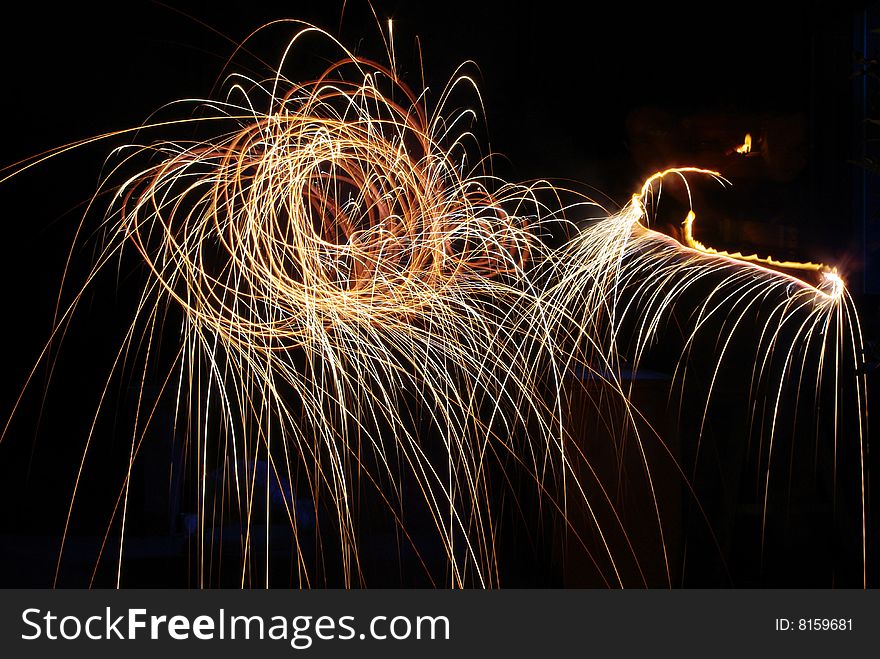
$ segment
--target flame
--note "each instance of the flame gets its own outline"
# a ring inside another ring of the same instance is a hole
[[[741,154],[745,155],[750,153],[752,149],[752,137],[750,133],[746,133],[745,135],[743,144],[735,148],[735,152]]]
[[[841,277],[837,274],[836,270],[823,272],[823,276],[826,283],[830,288],[829,297],[838,298],[842,296],[845,289],[845,283]]]

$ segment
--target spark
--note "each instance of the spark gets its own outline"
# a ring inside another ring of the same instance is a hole
[[[735,152],[739,154],[746,155],[752,152],[752,137],[750,133],[746,133],[744,139],[743,143],[735,148]]]
[[[657,205],[663,179],[671,174],[682,179],[691,198],[687,174],[707,175],[726,184],[718,172],[696,168],[673,168],[651,175],[627,208],[571,241],[575,251],[565,256],[581,264],[591,260],[611,283],[602,287],[604,300],[613,295],[625,301],[621,306],[613,304],[608,339],[614,347],[627,321],[638,328],[633,346],[629,350],[635,370],[674,310],[697,304],[691,323],[677,369],[682,382],[682,407],[701,406],[702,423],[698,436],[697,453],[717,383],[729,367],[729,347],[745,330],[747,318],[763,318],[755,353],[750,400],[758,411],[753,418],[769,420],[752,427],[759,440],[763,487],[762,535],[766,529],[776,445],[779,439],[783,392],[796,381],[798,403],[803,385],[817,402],[821,397],[831,397],[831,443],[836,457],[844,418],[852,420],[855,429],[848,448],[858,453],[861,515],[862,577],[866,585],[865,415],[866,385],[864,375],[859,375],[862,340],[856,309],[838,272],[828,265],[810,262],[794,262],[721,251],[704,246],[693,238],[692,227],[696,215],[691,208],[684,223],[684,244],[651,230],[643,223],[651,196]],[[717,349],[702,358],[713,365],[708,392],[699,400],[684,399],[684,385],[692,353],[710,331]],[[816,286],[773,268],[821,272],[822,279]],[[621,248],[616,252],[607,249],[607,231],[615,232]],[[808,387],[802,378],[814,371],[816,380]],[[837,395],[842,386],[855,395],[846,399]],[[820,442],[817,418],[814,442]],[[604,351],[613,356],[615,348]]]

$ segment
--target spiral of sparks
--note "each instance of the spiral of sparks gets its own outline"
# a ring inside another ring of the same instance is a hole
[[[382,494],[395,519],[404,515],[396,463],[407,463],[431,509],[449,557],[453,584],[493,584],[494,549],[488,542],[483,455],[498,426],[504,436],[535,408],[532,379],[517,351],[516,326],[502,308],[522,295],[517,285],[536,239],[525,221],[508,213],[501,204],[529,204],[529,190],[510,185],[490,193],[482,176],[471,175],[452,157],[465,155],[464,134],[454,139],[449,129],[467,116],[445,123],[428,117],[417,96],[383,67],[350,55],[307,84],[291,84],[283,96],[270,96],[268,112],[251,114],[231,133],[209,142],[153,144],[159,161],[125,182],[117,191],[117,231],[123,242],[133,242],[151,271],[154,288],[142,303],[155,314],[170,302],[183,310],[186,344],[179,363],[185,390],[218,397],[229,464],[255,464],[262,455],[268,469],[293,480],[294,460],[314,467],[307,486],[316,507],[328,497],[336,511],[348,586],[359,574],[354,508],[360,480],[392,483]],[[429,417],[436,435],[447,438],[445,464],[436,465],[408,420],[414,409]],[[250,530],[252,482],[233,472],[238,510]],[[196,405],[189,415],[202,433],[210,424],[208,405]],[[201,479],[211,471],[204,447]],[[288,505],[289,521],[296,531],[295,511]],[[311,583],[305,565],[302,584]]]

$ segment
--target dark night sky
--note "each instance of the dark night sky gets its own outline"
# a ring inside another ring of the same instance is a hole
[[[421,37],[429,86],[439,89],[459,62],[472,58],[480,67],[494,149],[510,157],[521,176],[578,176],[576,163],[616,156],[625,151],[623,122],[629,109],[653,104],[690,109],[803,109],[809,104],[812,42],[835,28],[847,12],[812,3],[666,3],[637,11],[625,5],[595,9],[595,3],[542,2],[518,10],[508,3],[451,1],[439,3],[377,2],[377,15],[394,17],[399,68],[417,85],[414,36]],[[123,9],[90,4],[47,11],[37,3],[18,5],[7,15],[3,46],[5,95],[16,102],[3,104],[8,124],[16,126],[8,153],[11,158],[71,137],[134,124],[159,104],[186,95],[207,94],[231,45],[214,32],[156,3],[131,2]],[[301,17],[336,32],[340,2],[253,2],[246,7],[206,2],[175,5],[236,42],[262,23],[278,17]],[[378,28],[362,2],[350,2],[342,24],[343,40],[370,55],[382,57]],[[258,42],[260,54],[273,64],[285,42],[283,29]]]
[[[395,20],[396,53],[401,72],[415,88],[419,86],[414,40],[420,37],[428,85],[438,91],[462,60],[477,62],[492,149],[503,157],[498,171],[518,181],[541,177],[576,179],[623,202],[645,174],[634,160],[627,140],[626,119],[634,109],[650,105],[679,113],[802,113],[810,119],[811,161],[801,188],[825,172],[836,172],[828,190],[848,192],[851,125],[841,119],[851,118],[852,4],[832,2],[657,3],[639,11],[630,3],[575,3],[550,0],[528,4],[444,0],[440,2],[374,2],[378,16]],[[5,6],[0,47],[3,132],[0,167],[62,143],[141,123],[156,107],[178,98],[207,96],[233,46],[255,28],[279,17],[303,18],[336,33],[342,2],[305,1],[228,3],[168,1],[191,18],[155,2],[66,3],[48,8],[38,1]],[[0,409],[5,415],[49,331],[54,294],[79,213],[74,207],[88,198],[97,183],[102,161],[117,139],[61,157],[0,185],[4,256],[0,267],[8,341]],[[66,488],[101,380],[126,318],[127,302],[118,298],[110,281],[85,300],[85,320],[71,334],[72,354],[59,363],[52,410],[33,455],[43,472],[25,475],[17,466],[31,459],[26,423],[36,417],[38,397],[27,399],[13,446],[0,447],[0,479],[37,489],[54,478]],[[383,58],[379,30],[364,2],[350,0],[342,24],[342,41],[370,57]],[[290,33],[277,28],[255,43],[256,51],[274,65]],[[831,212],[841,254],[858,228],[844,210]],[[37,506],[22,505],[23,513],[5,511],[15,528],[33,526]],[[805,244],[828,242],[813,216],[804,218]],[[805,207],[848,209],[850,198],[797,201]],[[64,450],[50,447],[47,437],[72,439]],[[54,525],[58,511],[45,513]],[[77,255],[88,264],[88,252]]]

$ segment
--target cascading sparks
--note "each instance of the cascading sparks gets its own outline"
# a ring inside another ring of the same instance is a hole
[[[271,508],[256,505],[272,484],[291,483],[297,492],[282,496],[285,521],[293,533],[297,586],[321,583],[305,545],[304,519],[331,511],[346,586],[367,583],[360,561],[359,505],[364,488],[376,492],[401,538],[419,552],[404,523],[414,495],[427,510],[447,558],[443,574],[429,575],[434,584],[500,586],[497,530],[497,463],[514,462],[566,526],[568,508],[575,500],[588,506],[595,529],[568,529],[576,535],[597,532],[606,584],[625,585],[617,564],[620,548],[612,546],[593,509],[606,505],[630,542],[603,482],[598,499],[591,494],[576,463],[590,463],[569,414],[566,378],[576,369],[602,381],[619,407],[619,417],[608,423],[637,438],[669,584],[673,582],[660,509],[644,444],[658,433],[640,431],[640,413],[621,374],[625,367],[635,373],[672,313],[687,307],[690,318],[677,373],[683,380],[699,337],[720,327],[706,399],[683,402],[705,422],[716,381],[747,318],[761,317],[752,384],[770,421],[759,427],[766,512],[782,390],[793,377],[803,378],[805,364],[818,363],[817,391],[842,372],[853,380],[854,407],[834,399],[834,442],[837,446],[838,414],[857,418],[859,457],[864,460],[864,378],[854,377],[862,344],[857,315],[842,280],[830,266],[718,251],[693,238],[694,210],[685,219],[683,243],[648,228],[646,219],[653,192],[666,176],[721,175],[694,167],[654,173],[621,211],[581,224],[587,199],[562,207],[562,190],[550,184],[514,185],[490,177],[469,153],[471,111],[447,112],[448,89],[433,112],[391,69],[358,57],[339,46],[345,56],[308,83],[292,83],[280,74],[259,82],[238,77],[226,102],[204,102],[201,115],[139,128],[155,131],[189,123],[212,130],[210,137],[131,146],[101,188],[114,194],[105,221],[108,239],[86,284],[59,317],[60,336],[91,281],[130,245],[147,267],[147,281],[113,371],[118,378],[136,344],[144,355],[129,465],[107,533],[118,523],[117,585],[122,584],[126,507],[130,477],[152,412],[142,409],[145,374],[172,308],[180,313],[179,344],[161,390],[175,400],[175,432],[183,436],[196,464],[198,586],[210,586],[220,580],[221,547],[213,542],[215,527],[240,521],[240,585],[269,584]],[[816,286],[774,269],[819,271],[824,279]],[[559,248],[542,240],[561,227],[569,234]],[[255,529],[266,533],[264,555],[256,556]],[[862,544],[867,534],[864,509],[865,467],[862,461]],[[748,154],[752,138],[748,135],[737,153]],[[310,501],[307,515],[293,499]],[[450,87],[472,83],[462,75]]]

